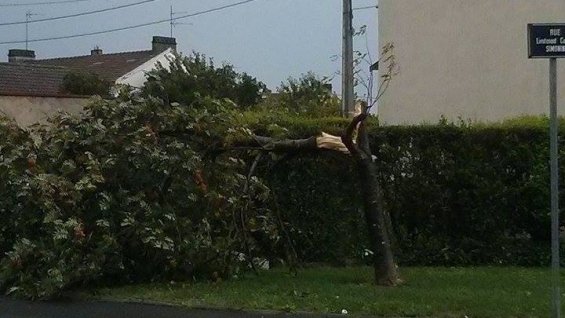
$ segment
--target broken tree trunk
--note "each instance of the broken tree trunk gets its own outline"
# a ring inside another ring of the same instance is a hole
[[[370,147],[365,121],[369,115],[365,111],[353,119],[342,137],[335,136],[323,133],[319,136],[312,137],[305,139],[291,139],[279,140],[272,138],[260,136],[253,136],[251,142],[252,146],[265,151],[283,153],[287,152],[310,151],[329,150],[351,155],[355,161],[359,175],[364,212],[370,242],[373,253],[373,264],[376,284],[384,286],[395,286],[400,281],[391,246],[391,241],[388,226],[390,221],[383,208],[383,194],[379,182],[377,168],[373,160],[373,156]],[[356,133],[358,138],[353,138]]]
[[[273,152],[278,152],[307,151],[316,151],[321,149],[337,151],[345,154],[349,154],[349,151],[342,141],[340,137],[327,134],[322,132],[321,136],[316,136],[305,139],[286,139],[278,140],[273,138],[260,136],[253,136],[252,138],[259,147],[263,150]]]
[[[356,162],[362,194],[365,218],[368,229],[368,233],[373,254],[373,264],[376,284],[384,286],[396,286],[400,280],[391,246],[390,232],[388,234],[388,225],[390,220],[387,220],[388,214],[385,213],[383,203],[383,194],[382,189],[379,183],[377,167],[374,162],[373,155],[370,148],[369,140],[364,119],[363,118],[358,127],[358,146],[349,142],[343,142],[346,144],[353,145],[353,149],[350,150]],[[345,138],[349,138],[346,133]]]

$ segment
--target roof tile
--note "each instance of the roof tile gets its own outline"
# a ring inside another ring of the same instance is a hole
[[[115,81],[122,76],[132,71],[148,61],[162,52],[148,50],[146,51],[139,51],[108,54],[93,55],[59,58],[39,60],[32,61],[35,64],[61,66],[74,70],[91,72],[106,80]]]
[[[62,85],[64,77],[68,72],[68,69],[62,67],[38,65],[26,63],[0,63],[0,95],[17,96],[67,97],[72,96],[62,91]]]
[[[113,82],[142,65],[164,51],[147,50],[145,51],[138,51],[118,53],[81,56],[36,60],[19,63],[0,63],[0,95],[19,96],[69,97],[73,95],[63,92],[62,86],[65,75],[72,71],[77,71],[94,73],[103,79]]]

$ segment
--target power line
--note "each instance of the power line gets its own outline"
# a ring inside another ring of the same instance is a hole
[[[42,2],[24,3],[10,3],[0,4],[0,7],[11,7],[30,6],[51,5],[61,4],[74,3],[90,1],[93,1],[91,0],[60,0],[58,1],[46,1]]]
[[[171,19],[165,19],[141,24],[112,29],[100,31],[79,34],[64,36],[53,37],[37,39],[32,39],[27,42],[39,42],[74,38],[96,35],[109,33],[132,29],[153,25],[164,23],[170,23]],[[256,1],[259,0],[247,0],[231,4],[202,11],[176,17],[173,19],[174,21],[218,11]],[[24,43],[27,41],[23,41],[12,41],[0,42],[0,45],[7,44],[17,44]]]
[[[49,21],[64,19],[94,14],[111,11],[139,5],[147,3],[157,1],[155,0],[145,0],[139,2],[112,7],[91,11],[68,15],[62,16],[32,20],[26,21],[10,22],[4,23],[0,23],[0,26],[17,25],[21,24],[34,23]]]

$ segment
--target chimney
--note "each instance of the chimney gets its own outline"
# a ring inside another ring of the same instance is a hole
[[[34,61],[36,56],[35,55],[35,51],[31,50],[14,49],[10,49],[8,55],[9,59],[8,59],[10,63],[18,63],[30,61]]]
[[[97,55],[101,55],[103,54],[103,50],[101,49],[97,46],[96,45],[92,51],[91,49],[91,55],[93,56]]]
[[[176,52],[177,43],[175,38],[170,37],[154,36],[152,42],[152,50],[155,52],[162,52],[170,48],[174,51]]]

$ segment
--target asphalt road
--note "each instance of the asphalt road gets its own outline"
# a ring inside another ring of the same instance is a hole
[[[141,318],[229,318],[227,317],[240,318],[246,317],[253,318],[277,318],[290,317],[303,318],[326,317],[336,317],[337,315],[290,314],[284,313],[251,313],[235,311],[220,311],[198,310],[191,310],[168,306],[128,303],[63,301],[57,302],[38,302],[20,301],[3,298],[0,298],[0,318],[117,318],[124,318],[128,317]]]

